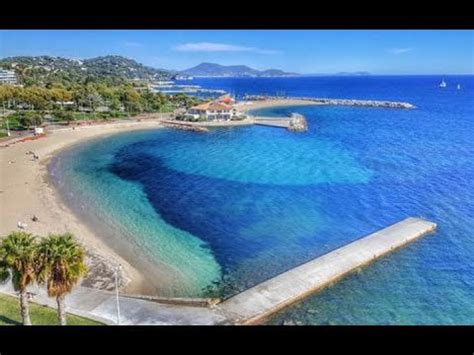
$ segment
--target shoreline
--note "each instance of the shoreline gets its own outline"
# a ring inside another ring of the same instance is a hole
[[[143,130],[161,129],[167,127],[166,121],[159,118],[135,119],[125,121],[103,122],[63,127],[54,127],[48,130],[45,136],[35,136],[28,134],[23,134],[17,137],[0,141],[0,238],[13,231],[21,230],[16,226],[18,222],[27,223],[26,232],[43,236],[53,233],[72,232],[86,250],[89,274],[80,284],[94,289],[113,290],[115,285],[114,267],[122,266],[120,287],[122,291],[129,294],[156,295],[158,281],[152,284],[149,281],[149,274],[162,281],[171,276],[157,270],[150,262],[139,259],[129,250],[123,246],[127,241],[117,241],[112,248],[109,238],[113,231],[106,233],[84,219],[65,198],[52,180],[49,169],[51,161],[65,150],[77,144],[83,144],[90,140],[107,137],[115,134]],[[308,105],[308,102],[300,100],[283,100],[266,104],[284,106]],[[26,154],[31,151],[38,155],[39,159],[35,161],[31,155]],[[245,120],[238,125],[253,124],[253,120]],[[249,105],[245,108],[251,109],[263,103],[259,102],[254,105]],[[34,215],[40,219],[36,222],[31,220]]]
[[[86,248],[90,272],[82,284],[89,287],[109,290],[115,288],[114,267],[122,265],[121,288],[125,293],[156,295],[157,284],[171,275],[151,269],[148,264],[126,249],[120,241],[114,241],[114,248],[110,244],[110,239],[98,234],[113,234],[113,230],[102,233],[84,220],[64,198],[51,179],[48,167],[54,157],[64,150],[91,140],[125,132],[166,128],[167,122],[160,119],[144,119],[128,120],[52,129],[44,136],[28,136],[1,142],[0,149],[0,218],[0,237],[18,229],[17,222],[27,223],[26,232],[44,236],[50,233],[72,232]],[[244,112],[262,108],[292,106],[327,105],[321,102],[304,99],[286,98],[280,99],[259,100],[236,106]],[[212,122],[216,126],[252,125],[254,121],[251,117],[240,122]],[[37,161],[32,156],[26,153],[32,151],[40,157]],[[158,280],[150,284],[149,275]],[[37,216],[40,220],[33,223],[32,216]],[[196,127],[201,123],[195,123]]]
[[[80,219],[65,202],[51,180],[49,175],[48,166],[52,158],[65,149],[92,139],[104,137],[124,132],[164,128],[158,120],[137,121],[117,122],[80,127],[59,129],[49,131],[46,136],[32,140],[12,142],[4,142],[0,150],[0,164],[1,168],[0,183],[0,236],[4,236],[13,231],[19,230],[17,226],[18,221],[27,224],[26,232],[44,236],[50,233],[60,233],[71,232],[86,249],[90,273],[82,282],[93,288],[109,289],[113,288],[115,283],[113,267],[122,265],[121,286],[122,290],[128,293],[147,293],[145,272],[138,269],[119,253],[111,247],[89,226]],[[40,158],[36,161],[27,152],[34,151]],[[38,217],[38,222],[31,221],[34,215]]]

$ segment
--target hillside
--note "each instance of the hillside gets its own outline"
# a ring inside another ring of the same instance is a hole
[[[87,82],[96,82],[103,81],[112,84],[118,84],[132,80],[170,80],[174,75],[170,72],[145,66],[133,60],[120,56],[106,56],[82,60],[68,59],[59,57],[41,56],[32,57],[30,56],[22,56],[20,57],[12,57],[0,59],[0,66],[1,68],[14,70],[22,83],[27,85],[34,84],[44,85],[50,82],[60,82],[66,85],[80,84]]]
[[[290,76],[298,75],[294,73],[288,73],[280,70],[274,69],[270,69],[262,71],[257,70],[244,65],[236,65],[226,66],[213,63],[201,63],[201,64],[183,71],[181,72],[184,74],[199,77],[267,77]]]

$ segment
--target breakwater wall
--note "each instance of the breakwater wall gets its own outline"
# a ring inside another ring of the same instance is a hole
[[[290,100],[294,100],[307,101],[323,105],[332,105],[351,106],[372,107],[389,108],[408,109],[412,109],[416,107],[412,104],[407,102],[390,101],[382,100],[370,100],[348,99],[319,98],[309,97],[287,97],[267,96],[251,95],[245,97],[246,100],[253,101],[267,101]]]

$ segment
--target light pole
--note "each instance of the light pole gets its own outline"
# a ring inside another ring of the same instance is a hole
[[[119,292],[119,271],[121,271],[121,265],[119,264],[120,265],[114,268],[115,278],[116,298],[117,319],[117,325],[120,325],[121,323],[120,311]]]
[[[6,115],[5,102],[3,102],[3,118],[5,119],[7,131],[7,136],[10,137],[11,135],[9,128],[9,121]]]

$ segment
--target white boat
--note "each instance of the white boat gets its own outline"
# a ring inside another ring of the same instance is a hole
[[[443,79],[439,85],[440,88],[446,88],[447,86],[446,82],[445,82]]]
[[[461,89],[461,85],[459,84],[457,84],[457,90],[460,90]]]

